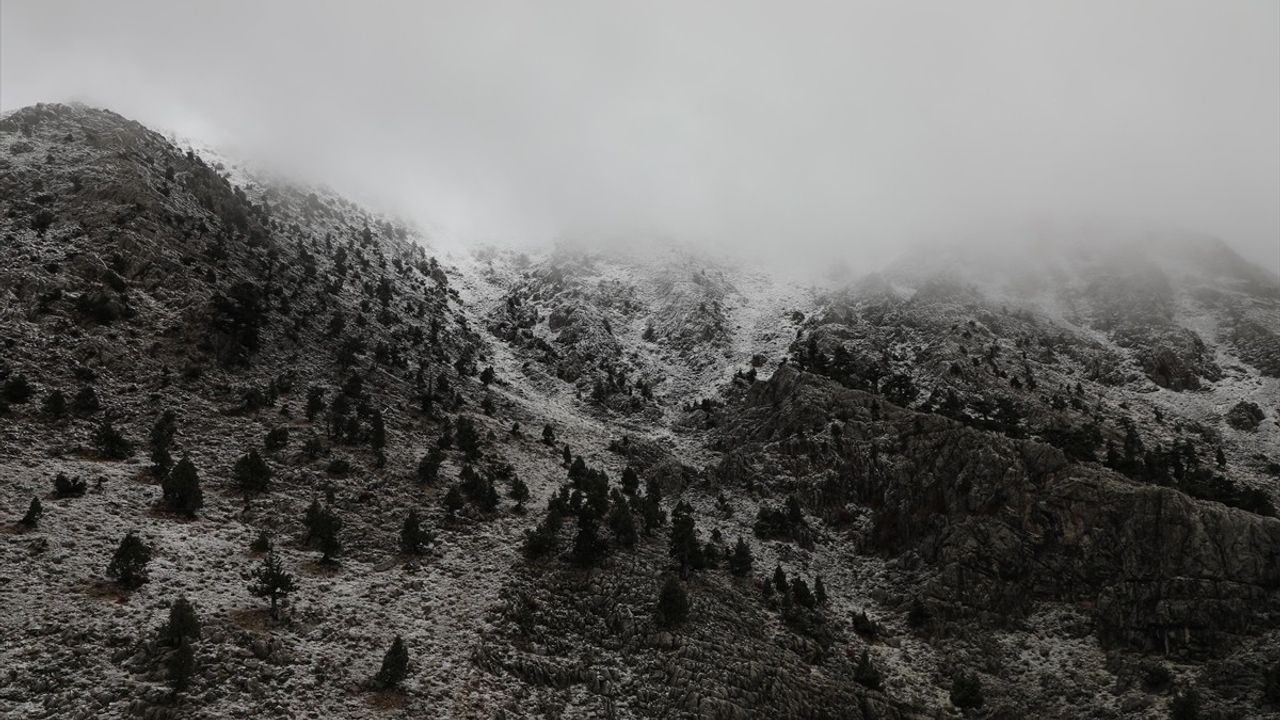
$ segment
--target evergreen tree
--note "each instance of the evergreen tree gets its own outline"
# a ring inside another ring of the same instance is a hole
[[[43,512],[42,506],[38,498],[33,496],[27,512],[20,521],[21,525],[26,528],[31,529],[36,527]]]
[[[322,554],[321,563],[332,563],[343,547],[339,534],[343,525],[342,521],[327,505],[320,513],[315,523],[314,540]]]
[[[278,607],[295,588],[293,576],[285,571],[274,551],[270,551],[264,558],[262,564],[252,574],[253,581],[248,588],[250,593],[256,597],[265,597],[270,599],[272,617],[278,617]]]
[[[287,446],[289,438],[289,430],[287,426],[278,426],[269,431],[265,437],[263,443],[264,451],[270,454],[277,453]]]
[[[981,679],[975,674],[962,671],[954,677],[950,691],[950,699],[953,705],[961,709],[971,709],[981,707],[984,702]]]
[[[384,657],[381,667],[375,678],[375,682],[381,687],[390,689],[396,687],[407,677],[409,668],[409,655],[405,644],[401,637],[397,635]]]
[[[525,556],[532,560],[543,556],[554,549],[557,540],[555,531],[546,519],[531,529],[525,531],[523,550]]]
[[[306,510],[304,514],[304,526],[306,530],[306,534],[304,539],[307,544],[311,544],[317,536],[324,511],[324,509],[318,498],[313,498],[311,502]]]
[[[729,567],[732,574],[739,577],[745,577],[751,573],[753,565],[753,556],[748,544],[739,536],[732,554],[729,559]]]
[[[260,553],[268,552],[272,547],[272,542],[269,534],[265,531],[260,531],[253,541],[250,545],[250,551]]]
[[[634,496],[638,490],[639,486],[639,480],[637,472],[632,466],[628,465],[623,471],[621,479],[621,484],[622,492],[629,496]]]
[[[855,667],[853,675],[855,681],[868,688],[878,690],[882,688],[882,676],[880,672],[871,662],[868,649],[864,648],[859,659],[858,663]]]
[[[166,671],[168,683],[175,693],[185,689],[189,686],[191,678],[194,672],[194,653],[188,638],[182,637],[177,646],[169,656],[166,662]]]
[[[609,526],[615,540],[619,546],[627,548],[633,547],[638,540],[636,523],[632,513],[626,501],[616,488],[612,492],[614,497],[608,517]]]
[[[821,575],[818,575],[815,580],[815,584],[813,593],[817,604],[822,605],[827,603],[827,595]]]
[[[370,446],[375,451],[380,452],[386,447],[386,434],[384,417],[380,409],[376,409],[372,412],[371,421]]]
[[[655,477],[650,477],[646,482],[646,496],[651,499],[653,503],[660,505],[663,499],[660,485]]]
[[[495,372],[492,366],[487,366],[480,374],[480,381],[487,386],[494,382],[496,377]]]
[[[439,449],[434,448],[420,459],[417,469],[417,479],[420,484],[433,484],[438,478],[442,454]]]
[[[677,578],[668,576],[659,593],[655,614],[655,621],[660,628],[671,628],[681,625],[687,620],[689,612],[689,601],[686,591]]]
[[[790,586],[785,573],[779,565],[776,565],[773,575],[773,585],[778,592],[785,595],[790,591]]]
[[[682,502],[673,515],[669,554],[677,560],[681,579],[687,578],[690,569],[700,569],[703,564],[702,550],[690,508]]]
[[[556,438],[554,428],[550,423],[544,425],[542,433],[542,442],[547,445],[554,446]]]
[[[152,550],[139,538],[135,532],[131,531],[125,535],[113,556],[106,570],[107,576],[116,581],[123,587],[132,589],[141,585],[147,581],[148,577],[147,567],[152,555]]]
[[[607,546],[604,540],[599,537],[597,516],[589,505],[585,505],[577,512],[578,530],[574,543],[572,553],[575,563],[584,566],[589,566],[605,555]]]
[[[571,465],[573,460],[572,456],[571,451],[567,443],[563,446],[562,455],[562,460],[563,464],[567,467]]]
[[[443,504],[449,517],[452,517],[465,506],[465,502],[459,489],[456,485],[450,487],[443,500]]]
[[[1273,705],[1280,706],[1280,662],[1276,662],[1268,667],[1264,672],[1263,685],[1263,702]]]
[[[509,496],[516,504],[514,510],[518,513],[524,513],[525,511],[523,503],[529,498],[530,493],[526,484],[517,476],[513,478]]]
[[[74,478],[69,477],[65,473],[59,472],[54,479],[54,487],[55,495],[60,498],[75,497],[82,496],[85,492],[87,488],[86,482],[82,479],[78,477]]]
[[[43,409],[45,413],[54,418],[60,419],[66,416],[68,412],[68,403],[65,394],[60,390],[55,389],[47,395],[43,404]]]
[[[185,454],[178,464],[162,479],[163,505],[170,511],[193,517],[203,502],[201,486],[196,469]]]
[[[110,422],[104,420],[96,429],[93,435],[93,443],[101,458],[113,460],[125,460],[133,454],[133,447]]]
[[[176,433],[176,414],[171,410],[166,410],[156,421],[150,432],[150,454],[155,474],[162,477],[169,471],[172,464],[170,450],[173,438]]]
[[[314,422],[316,416],[323,411],[325,405],[324,400],[325,391],[322,387],[312,386],[308,388],[306,407],[306,415],[308,422]]]
[[[1200,720],[1200,697],[1195,687],[1189,687],[1177,694],[1170,703],[1169,710],[1169,720]]]
[[[85,385],[78,390],[72,401],[72,408],[77,414],[84,415],[88,415],[98,412],[100,408],[100,404],[94,388],[90,385]]]
[[[270,468],[255,449],[250,451],[237,460],[233,467],[233,478],[247,505],[252,494],[265,492],[270,489],[272,473]]]
[[[918,596],[913,598],[908,614],[907,619],[908,625],[913,628],[920,628],[929,620],[929,614],[927,608]]]
[[[458,446],[466,455],[468,459],[474,459],[480,457],[480,436],[473,420],[468,417],[462,417],[457,420],[455,438]]]
[[[416,510],[411,508],[403,523],[400,535],[401,548],[403,552],[413,555],[421,554],[432,539],[431,533],[422,528],[420,518]]]
[[[162,643],[168,645],[176,645],[183,640],[193,641],[199,639],[201,633],[199,620],[191,603],[185,597],[181,597],[171,605],[167,623],[160,628],[158,640]]]
[[[25,375],[18,373],[7,378],[3,385],[2,394],[5,400],[14,404],[22,404],[27,402],[35,391]]]
[[[807,584],[801,577],[797,576],[791,580],[791,593],[797,604],[810,610],[816,606],[816,601]]]

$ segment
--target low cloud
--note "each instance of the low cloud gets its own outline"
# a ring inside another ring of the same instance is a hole
[[[1270,2],[971,2],[745,3],[741,2],[119,3],[7,0],[0,7],[0,109],[43,101],[80,100],[262,159],[410,216],[443,234],[467,240],[634,242],[653,240],[879,262],[910,241],[1085,222],[1207,233],[1221,237],[1252,259],[1280,271],[1280,5]]]

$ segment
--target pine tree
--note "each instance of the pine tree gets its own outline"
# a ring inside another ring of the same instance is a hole
[[[681,503],[673,515],[669,554],[677,560],[681,579],[687,578],[690,569],[700,569],[703,564],[702,549],[691,512],[687,505]]]
[[[170,451],[173,438],[176,433],[176,414],[171,410],[166,410],[156,421],[150,432],[150,456],[153,463],[153,472],[158,476],[163,477],[170,469],[172,462]]]
[[[332,563],[343,548],[343,544],[339,535],[343,525],[342,520],[327,505],[318,516],[315,524],[314,539],[318,549],[322,552],[321,563]]]
[[[578,530],[574,543],[572,553],[575,563],[584,566],[590,566],[605,554],[607,550],[607,546],[604,540],[599,537],[597,517],[589,505],[584,505],[578,512]]]
[[[277,453],[288,445],[289,438],[289,430],[287,426],[278,426],[269,431],[265,437],[263,443],[264,451],[271,454]]]
[[[656,478],[650,477],[646,482],[646,497],[650,498],[653,503],[660,505],[663,499],[661,487]]]
[[[816,601],[807,584],[801,577],[797,576],[791,580],[791,592],[794,599],[801,606],[812,610],[816,605]]]
[[[655,621],[660,628],[671,628],[681,625],[687,620],[689,612],[689,601],[686,591],[677,578],[673,577],[668,577],[660,590],[655,613]]]
[[[31,529],[36,527],[43,512],[42,506],[38,498],[33,496],[27,512],[20,521],[21,525],[26,528]]]
[[[272,547],[272,542],[269,534],[265,531],[260,531],[250,545],[251,552],[261,553],[268,552]]]
[[[929,620],[929,614],[927,608],[919,597],[914,597],[908,612],[907,620],[909,627],[916,628],[922,627]]]
[[[488,366],[480,373],[480,381],[487,386],[494,382],[496,377],[495,372],[492,366]]]
[[[74,478],[69,477],[65,473],[59,472],[54,479],[54,487],[55,495],[60,498],[75,497],[82,496],[85,492],[87,488],[86,482],[82,479],[78,477]]]
[[[308,388],[306,407],[306,415],[308,422],[314,422],[315,417],[325,408],[324,397],[325,392],[322,387],[312,386]]]
[[[553,426],[549,423],[544,425],[542,433],[542,442],[547,445],[552,446],[555,444],[555,432]]]
[[[371,421],[370,446],[375,451],[380,452],[386,447],[386,434],[384,417],[380,409],[375,409],[372,414]]]
[[[563,446],[562,455],[562,460],[563,464],[567,467],[571,465],[573,460],[572,454],[569,446],[567,443]]]
[[[815,584],[813,593],[817,604],[822,605],[826,604],[827,600],[827,595],[821,575],[818,575],[815,580]]]
[[[615,540],[619,546],[627,548],[633,547],[638,540],[636,523],[632,513],[625,499],[615,488],[612,493],[614,497],[608,518],[609,526]]]
[[[60,419],[66,416],[68,412],[68,403],[65,394],[60,390],[55,389],[47,395],[43,404],[43,409],[46,414],[56,419]]]
[[[18,373],[11,376],[4,382],[1,393],[6,400],[14,404],[22,404],[27,402],[35,391],[24,374]]]
[[[459,489],[456,485],[450,487],[442,501],[448,515],[452,517],[465,506],[465,502]]]
[[[93,443],[102,459],[123,460],[133,455],[133,446],[109,421],[104,420],[96,429],[93,435]]]
[[[864,648],[859,659],[858,663],[855,667],[853,675],[855,681],[862,685],[871,689],[879,690],[882,686],[882,676],[880,672],[871,662],[868,649]]]
[[[464,452],[468,459],[474,459],[480,457],[480,436],[473,420],[468,417],[462,417],[457,420],[455,439],[459,448]]]
[[[432,539],[431,533],[422,529],[420,518],[416,510],[411,508],[403,523],[400,535],[401,548],[406,554],[417,555],[424,551],[425,547]]]
[[[1268,667],[1264,672],[1263,687],[1263,702],[1273,705],[1280,706],[1280,662],[1276,662]]]
[[[270,551],[264,558],[262,564],[252,574],[253,581],[248,588],[250,593],[256,597],[266,597],[270,599],[272,617],[278,617],[278,607],[295,588],[293,576],[285,571],[274,551]]]
[[[193,517],[203,502],[201,486],[196,469],[187,456],[184,456],[162,480],[163,504],[170,511]]]
[[[781,594],[785,595],[791,590],[785,573],[779,565],[776,565],[773,575],[773,584],[776,590]]]
[[[270,468],[255,449],[250,451],[238,459],[233,467],[233,478],[247,504],[253,494],[265,492],[270,489],[272,473]]]
[[[621,479],[621,484],[622,492],[629,496],[634,496],[638,490],[639,486],[639,480],[637,472],[632,466],[628,465],[623,471]]]
[[[975,674],[962,671],[954,677],[950,691],[950,699],[953,705],[962,709],[969,709],[981,707],[984,702],[981,679]]]
[[[739,535],[734,550],[729,560],[729,567],[732,574],[739,577],[745,577],[751,573],[753,564],[753,556],[748,544]]]
[[[439,449],[434,448],[422,457],[417,467],[417,481],[422,484],[432,484],[438,479],[441,459],[441,453]]]
[[[78,390],[72,401],[72,408],[77,414],[84,415],[94,414],[100,410],[100,404],[94,388],[90,385],[85,385]]]
[[[183,640],[193,641],[199,639],[201,633],[199,620],[191,603],[184,597],[180,597],[171,605],[167,623],[159,629],[159,641],[167,645],[176,645]]]
[[[166,661],[166,670],[168,683],[175,693],[185,689],[189,686],[191,678],[194,672],[194,653],[189,641],[184,636]]]
[[[1199,695],[1195,687],[1189,687],[1177,694],[1170,703],[1169,710],[1169,720],[1198,720],[1200,716],[1200,708],[1201,704]]]
[[[402,638],[398,634],[384,657],[380,670],[375,677],[375,681],[378,686],[389,689],[397,687],[407,677],[409,668],[409,656],[407,648]]]
[[[516,503],[514,511],[521,514],[525,513],[524,502],[529,498],[530,493],[526,484],[517,476],[513,478],[509,495],[512,500]]]
[[[152,550],[139,538],[135,532],[129,531],[122,540],[106,570],[107,576],[115,580],[122,586],[126,588],[135,588],[146,582],[148,578],[147,566],[152,556]]]

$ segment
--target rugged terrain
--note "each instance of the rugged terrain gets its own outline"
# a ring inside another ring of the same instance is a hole
[[[11,717],[694,717],[717,718],[1166,717],[1196,704],[1200,717],[1280,717],[1280,280],[1207,238],[1069,244],[1031,257],[994,249],[911,256],[854,282],[810,286],[675,251],[617,254],[483,250],[444,256],[412,229],[323,191],[265,183],[105,110],[42,104],[0,118],[0,716]],[[201,624],[188,685],[174,690],[171,644],[158,633],[179,597],[190,599]],[[248,590],[266,556],[278,557],[296,585],[278,613]],[[152,550],[145,583],[120,583],[106,569],[130,530]],[[204,502],[190,517],[163,502],[180,457],[197,469]],[[373,680],[395,636],[410,650],[409,675],[396,688]],[[244,488],[237,468],[252,450],[271,472],[268,487]],[[401,527],[412,510],[428,533],[422,553],[402,548]],[[317,540],[312,505],[340,521],[338,549]],[[655,608],[668,580],[685,593],[687,618]],[[34,496],[44,513],[22,523]]]

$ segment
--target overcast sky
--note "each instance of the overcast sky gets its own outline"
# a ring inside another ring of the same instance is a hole
[[[640,242],[655,238],[882,258],[908,240],[1086,220],[1218,234],[1253,259],[1280,271],[1280,4],[1273,0],[830,2],[345,2],[66,2],[59,0],[0,0],[0,109],[42,101],[79,100],[272,162],[405,212],[442,232],[466,238],[539,240],[562,237]]]

